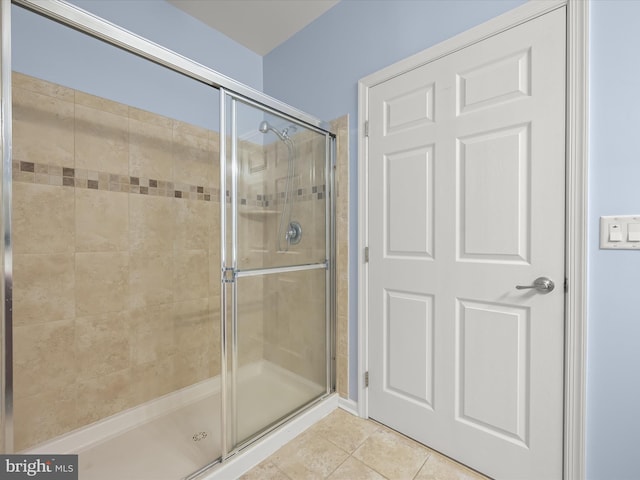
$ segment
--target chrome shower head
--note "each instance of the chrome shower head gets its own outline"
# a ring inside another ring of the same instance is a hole
[[[277,130],[265,120],[266,121],[262,121],[259,125],[259,131],[264,134],[269,133],[267,132],[271,131],[277,135],[281,141],[285,142],[289,138],[288,137],[285,130],[285,132],[281,132]]]
[[[266,133],[272,128],[268,122],[266,121],[262,121],[259,126],[259,131],[262,133]]]

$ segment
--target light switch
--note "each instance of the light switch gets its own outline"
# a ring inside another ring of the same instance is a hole
[[[604,216],[600,217],[600,249],[625,250],[633,250],[640,251],[640,215],[616,215],[614,216]]]
[[[621,242],[623,239],[621,228],[621,225],[617,223],[611,223],[613,224],[609,224],[609,241],[612,242]]]

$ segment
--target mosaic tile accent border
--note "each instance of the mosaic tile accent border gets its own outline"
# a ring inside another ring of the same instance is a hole
[[[21,161],[13,163],[13,180],[22,182],[91,189],[128,193],[209,201],[219,201],[219,189],[212,188],[196,185],[191,185],[141,177],[128,176],[89,170],[55,166],[38,163]]]
[[[280,202],[284,200],[285,192],[280,192],[277,194],[256,194],[254,198],[240,198],[239,203],[242,207],[245,205],[259,207],[267,207],[279,204]],[[326,197],[326,186],[324,185],[313,186],[298,188],[293,192],[293,199],[299,201],[322,200]],[[229,192],[227,192],[227,201],[229,201]]]
[[[198,200],[220,202],[219,189],[147,178],[130,176],[68,167],[62,167],[39,163],[22,161],[14,161],[13,166],[13,181],[58,186],[102,190],[107,191]],[[279,204],[285,195],[284,191],[277,194],[258,194],[253,198],[239,198],[239,206],[267,207]],[[322,185],[297,188],[294,192],[294,199],[299,201],[320,200],[325,198],[326,186]],[[227,190],[226,199],[228,203],[230,194]]]

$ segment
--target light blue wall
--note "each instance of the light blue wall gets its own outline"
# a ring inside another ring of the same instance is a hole
[[[349,316],[350,394],[352,398],[357,399],[357,322],[357,148],[357,80],[386,66],[425,49],[522,4],[524,0],[505,0],[391,1],[343,0],[321,17],[266,56],[263,63],[265,93],[326,120],[334,119],[345,114],[350,114],[350,216],[352,220],[349,234],[350,260],[350,309]]]
[[[12,10],[12,60],[14,70],[86,92],[208,128],[215,129],[218,123],[218,95],[217,90],[77,32],[13,5]],[[252,87],[262,90],[262,57],[163,1],[131,1],[75,0],[76,5]]]
[[[638,455],[640,424],[638,405],[640,401],[640,269],[640,252],[599,250],[599,219],[600,215],[640,214],[640,144],[636,141],[640,130],[640,97],[636,94],[640,77],[640,65],[638,61],[640,5],[639,1],[591,1],[590,52],[590,106],[589,265],[587,423],[587,480],[628,480],[640,478]]]

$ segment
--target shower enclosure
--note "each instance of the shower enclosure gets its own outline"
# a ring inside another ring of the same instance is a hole
[[[2,453],[79,454],[80,479],[176,479],[199,477],[331,395],[334,390],[334,136],[327,124],[62,1],[0,0],[2,29],[1,58],[3,249]]]

